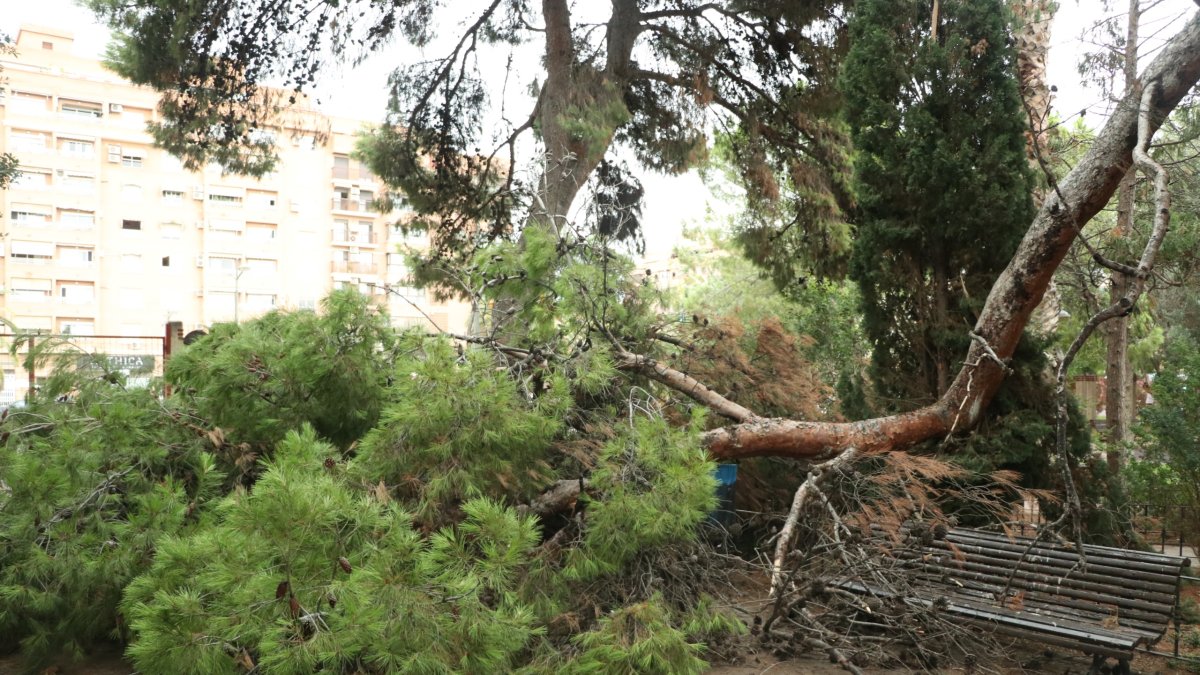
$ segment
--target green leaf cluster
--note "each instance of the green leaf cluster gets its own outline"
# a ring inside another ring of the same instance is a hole
[[[214,457],[206,452],[197,435],[177,421],[181,411],[170,402],[159,402],[150,389],[128,389],[100,378],[83,381],[69,398],[41,395],[24,408],[9,409],[0,427],[0,651],[19,646],[30,669],[57,654],[80,654],[96,641],[127,636],[116,609],[124,587],[150,563],[161,537],[189,532],[203,522],[208,503],[219,495],[224,479]]]
[[[1200,385],[1200,339],[1182,331],[1175,331],[1167,342],[1161,367],[1151,386],[1154,403],[1141,409],[1137,430],[1146,447],[1148,459],[1170,468],[1170,473],[1177,477],[1172,490],[1175,496],[1195,506],[1200,506]]]
[[[513,380],[502,367],[498,369],[491,353],[476,348],[460,353],[446,339],[427,339],[419,350],[398,360],[394,384],[388,391],[388,402],[377,425],[362,439],[352,470],[365,481],[383,481],[408,502],[423,522],[439,522],[454,516],[453,509],[466,499],[483,495],[525,500],[549,481],[550,467],[545,461],[550,444],[564,428],[563,420],[571,403],[568,383],[560,376],[549,374],[538,383]]]
[[[164,539],[151,569],[129,586],[122,608],[138,638],[127,652],[142,672],[206,674],[256,668],[267,673],[357,672],[376,673],[484,673],[505,671],[536,632],[532,614],[515,600],[515,572],[528,558],[538,536],[533,522],[487,498],[465,503],[463,523],[423,539],[412,526],[412,518],[395,504],[386,505],[356,489],[325,462],[339,454],[307,428],[289,433],[251,491],[235,493],[221,503],[212,526],[191,535]]]
[[[378,421],[395,356],[396,340],[385,315],[372,308],[368,298],[353,290],[334,291],[322,304],[322,312],[275,310],[254,321],[240,324],[217,324],[210,334],[169,360],[165,378],[196,411],[200,417],[223,430],[231,442],[243,442],[268,450],[288,432],[307,422],[325,439],[343,448],[358,439]]]
[[[696,525],[716,506],[714,464],[693,440],[703,424],[703,416],[698,413],[689,426],[674,428],[661,419],[632,419],[631,428],[604,446],[590,481],[602,497],[590,503],[587,510],[587,524],[582,545],[572,550],[564,571],[568,578],[586,580],[617,572],[636,554],[674,542],[687,541],[695,536]]]
[[[698,675],[707,669],[707,663],[700,658],[702,647],[689,642],[684,632],[672,625],[670,614],[662,605],[661,598],[655,597],[644,602],[625,607],[602,619],[597,628],[581,635],[576,640],[583,652],[563,670],[572,675],[668,675],[683,674]]]

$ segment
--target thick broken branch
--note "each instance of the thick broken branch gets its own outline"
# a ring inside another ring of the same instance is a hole
[[[807,478],[796,491],[793,502],[777,541],[772,568],[772,577],[771,596],[777,598],[781,598],[784,592],[784,564],[794,535],[794,531],[800,515],[814,495],[824,496],[820,494],[820,485],[828,475],[842,469],[851,463],[857,457],[857,450],[852,448],[832,459],[812,468]]]
[[[570,510],[574,508],[580,496],[587,488],[587,480],[581,478],[559,480],[537,497],[528,505],[519,506],[519,512],[533,514],[543,518]]]
[[[1139,85],[1126,94],[1083,160],[1059,183],[1057,192],[1045,201],[1010,262],[994,284],[974,329],[1002,361],[1012,356],[1034,309],[1039,304],[1054,274],[1084,225],[1106,205],[1133,161],[1134,147],[1145,147],[1138,137],[1148,140],[1200,78],[1200,15],[1196,15],[1170,40],[1146,70]],[[782,419],[756,419],[706,433],[702,441],[713,456],[723,459],[770,455],[801,458],[832,457],[852,447],[867,452],[901,448],[974,426],[1004,379],[1004,368],[986,356],[979,340],[972,344],[964,366],[943,396],[935,403],[908,413],[850,423],[805,422]],[[1151,274],[1144,254],[1138,269],[1138,286]],[[1165,173],[1156,172],[1156,184],[1165,181]],[[1160,211],[1155,221],[1167,216]],[[1139,130],[1139,118],[1146,120]]]
[[[663,384],[674,390],[687,396],[706,406],[716,413],[733,420],[745,423],[752,423],[763,419],[747,408],[721,395],[685,373],[666,366],[651,358],[624,350],[614,341],[613,343],[619,351],[617,355],[618,361],[616,365],[619,369],[635,371]]]

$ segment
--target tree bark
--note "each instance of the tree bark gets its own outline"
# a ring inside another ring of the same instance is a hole
[[[534,205],[529,224],[561,230],[576,196],[602,159],[616,132],[617,123],[605,130],[606,114],[615,106],[623,106],[623,93],[631,64],[633,47],[640,32],[639,12],[637,0],[613,0],[607,43],[607,61],[603,71],[577,61],[572,40],[571,15],[567,0],[542,0],[543,16],[546,26],[546,58],[547,78],[544,84],[538,116],[545,149],[545,166],[539,184],[540,204]],[[596,137],[582,138],[572,132],[569,125],[582,115],[586,115],[585,123]]]
[[[905,447],[936,437],[963,431],[975,425],[1004,378],[1006,367],[988,354],[989,349],[1002,360],[1012,355],[1035,307],[1040,302],[1055,271],[1085,224],[1106,205],[1132,162],[1132,154],[1138,139],[1138,114],[1142,103],[1139,91],[1153,82],[1153,96],[1147,100],[1149,117],[1148,132],[1152,135],[1200,77],[1200,16],[1194,15],[1182,30],[1167,43],[1147,69],[1135,91],[1127,91],[1084,159],[1068,174],[1042,206],[1010,262],[994,284],[973,332],[979,336],[953,383],[937,402],[909,413],[849,423],[810,422],[782,419],[755,420],[704,433],[703,443],[714,457],[725,459],[770,455],[810,459],[836,456],[852,446],[865,453]]]
[[[1112,321],[1106,334],[1106,439],[1110,445],[1106,457],[1109,468],[1115,474],[1121,467],[1120,444],[1127,440],[1131,419],[1131,402],[1127,383],[1132,375],[1128,352],[1129,332],[1129,316],[1122,316]],[[1138,86],[1137,69],[1140,14],[1140,0],[1129,0],[1127,31],[1124,53],[1124,89],[1127,95]],[[1137,170],[1131,167],[1120,183],[1118,190],[1117,221],[1113,238],[1118,242],[1132,235],[1134,220],[1134,188]],[[1115,302],[1127,293],[1129,280],[1123,272],[1114,269],[1110,276],[1110,301]]]
[[[1020,92],[1028,112],[1030,126],[1026,147],[1030,165],[1035,174],[1041,175],[1049,144],[1047,128],[1051,107],[1051,95],[1046,80],[1046,59],[1050,45],[1051,27],[1058,3],[1054,0],[1012,0],[1009,4],[1018,24],[1014,32],[1017,49],[1017,61]],[[1034,327],[1045,333],[1052,333],[1059,325],[1061,305],[1059,293],[1053,281],[1036,311],[1033,320]],[[1046,196],[1046,187],[1039,187],[1033,193],[1034,206],[1039,209]]]

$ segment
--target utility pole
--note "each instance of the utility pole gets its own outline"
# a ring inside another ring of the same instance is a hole
[[[235,286],[234,309],[234,322],[235,324],[239,323],[240,288],[240,278],[244,272],[251,268],[245,265],[238,267],[235,276]]]

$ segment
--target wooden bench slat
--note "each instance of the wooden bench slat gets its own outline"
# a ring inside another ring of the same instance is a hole
[[[952,544],[970,560],[984,558],[1015,562],[1020,559],[1020,554],[991,549],[974,544],[940,541],[933,541],[930,546],[949,552],[953,555]],[[1070,570],[1075,565],[1064,560],[1050,559],[1030,555],[1021,563],[1021,567],[1051,575],[1060,575]],[[1111,583],[1112,577],[1119,576],[1119,568],[1088,560],[1087,572],[1073,571],[1069,578],[1076,578],[1103,583]],[[1175,594],[1177,575],[1142,573],[1146,576],[1137,578],[1140,585],[1150,590]]]
[[[1180,573],[1181,568],[1190,564],[1190,559],[1162,554],[1138,551],[1136,556],[1128,557],[1113,555],[1110,551],[1124,551],[1121,549],[1084,545],[1089,558],[1095,558],[1098,562],[1120,568],[1170,575],[1176,575]],[[1025,551],[1032,539],[1028,537],[1015,536],[1011,538],[1001,535],[956,528],[950,531],[946,538],[951,541],[970,540],[981,542],[991,542],[993,547],[1002,550],[1014,550],[1019,554]],[[1047,557],[1073,561],[1078,557],[1074,550],[1063,547],[1049,547],[1050,542],[1042,542],[1034,546],[1034,550]]]
[[[1027,588],[1053,592],[1057,589],[1072,590],[1082,593],[1105,593],[1122,600],[1143,602],[1155,605],[1154,611],[1170,609],[1174,604],[1175,594],[1117,585],[1092,581],[1087,581],[1071,576],[1064,577],[1049,575],[1032,570],[1022,563],[1013,574],[1013,567],[1004,567],[977,561],[980,556],[971,556],[964,560],[958,560],[948,553],[941,560],[935,558],[925,561],[920,551],[898,552],[898,558],[919,565],[924,565],[940,571],[951,568],[990,576],[1006,584],[1011,573],[1012,577],[1011,591]]]
[[[1041,640],[1043,636],[1053,636],[1062,641],[1064,646],[1078,648],[1082,645],[1112,650],[1113,654],[1125,654],[1136,647],[1139,641],[1137,636],[1070,621],[1059,622],[1039,620],[1039,617],[1022,617],[1012,611],[997,607],[980,607],[964,602],[951,601],[944,611],[998,630],[1015,629],[1030,637]],[[890,596],[886,591],[881,592],[861,582],[841,582],[841,587],[861,593]],[[926,606],[932,606],[933,601],[927,598],[916,598]]]
[[[1049,542],[1034,543],[1030,538],[959,528],[951,529],[942,540],[913,540],[914,528],[901,541],[873,525],[871,538],[885,554],[892,556],[911,584],[902,600],[941,609],[963,620],[999,633],[1127,660],[1138,645],[1153,644],[1163,637],[1175,610],[1181,573],[1191,562],[1183,557],[1086,545],[1087,569],[1075,569],[1079,558],[1073,546]],[[874,580],[842,579],[836,583],[850,591],[894,598],[894,594],[881,588]],[[998,597],[1007,590],[1009,598]]]
[[[1043,616],[1074,620],[1082,619],[1092,624],[1103,626],[1105,622],[1113,618],[1113,613],[1098,605],[1092,608],[1068,607],[1050,602],[1025,597],[1022,602],[1022,610]],[[953,588],[934,580],[919,579],[918,583],[932,595],[942,593],[950,597],[960,597],[967,601],[982,602],[995,606],[991,593],[970,588]],[[1125,614],[1117,617],[1118,626],[1141,633],[1147,637],[1160,638],[1165,625],[1157,615],[1153,618],[1137,617]]]

